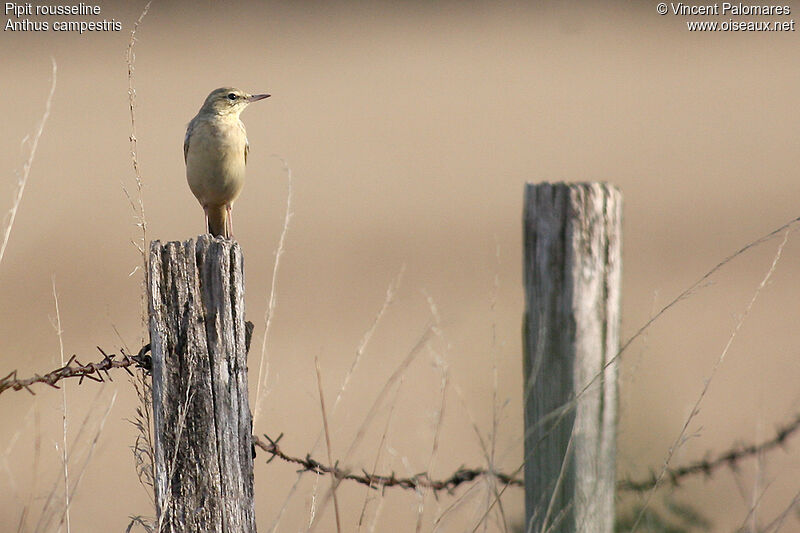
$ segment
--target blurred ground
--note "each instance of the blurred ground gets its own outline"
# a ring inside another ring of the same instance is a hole
[[[235,208],[236,234],[245,251],[248,313],[257,326],[250,371],[257,368],[274,257],[287,201],[286,161],[293,174],[294,210],[277,286],[277,307],[268,344],[268,394],[255,431],[280,434],[285,451],[302,456],[315,445],[321,424],[312,360],[319,356],[326,394],[334,398],[362,338],[382,306],[387,287],[404,267],[402,281],[332,419],[334,456],[342,456],[383,384],[432,320],[428,297],[437,305],[444,336],[410,366],[397,396],[379,470],[411,475],[428,469],[441,395],[437,355],[448,364],[445,410],[432,471],[436,477],[485,462],[471,420],[487,440],[494,411],[500,415],[495,454],[499,468],[512,472],[521,462],[521,200],[525,181],[614,181],[625,194],[624,337],[728,254],[798,215],[800,53],[796,33],[689,33],[683,17],[657,15],[654,3],[543,5],[471,2],[279,3],[155,1],[140,28],[136,48],[136,124],[148,239],[183,240],[202,231],[202,212],[185,183],[181,146],[185,127],[211,89],[227,84],[274,96],[244,113],[251,145],[246,189]],[[143,2],[106,2],[100,18],[121,20],[123,31],[104,33],[2,32],[0,74],[0,209],[9,209],[27,151],[20,142],[35,129],[47,99],[51,56],[58,64],[57,90],[0,272],[0,375],[15,368],[24,376],[59,366],[52,279],[57,285],[65,351],[91,361],[96,348],[141,347],[139,251],[129,242],[141,237],[121,186],[134,193],[125,51]],[[667,314],[623,356],[618,467],[621,476],[641,477],[661,466],[746,305],[772,262],[778,239],[737,258],[705,288]],[[677,465],[739,442],[760,441],[798,410],[798,338],[800,243],[793,233],[775,272],[733,343],[672,462]],[[111,385],[68,383],[72,478],[80,481],[71,509],[72,531],[123,531],[131,514],[153,514],[147,495],[137,484],[131,453],[135,394],[121,373]],[[16,531],[26,504],[30,510],[24,531],[33,531],[52,488],[60,483],[61,393],[39,388],[37,396],[7,391],[0,400],[0,531]],[[676,499],[693,504],[722,532],[753,522],[766,525],[788,507],[798,490],[800,439],[781,450],[710,479],[693,479],[675,492]],[[259,460],[255,471],[259,528],[268,532],[296,478],[293,467]],[[393,492],[382,505],[377,532],[417,522],[416,496]],[[278,531],[299,531],[307,519],[315,481],[306,475],[287,505]],[[480,484],[443,523],[443,530],[462,531],[480,516],[488,490]],[[390,410],[384,407],[349,463],[358,468],[372,466]],[[365,495],[361,486],[342,488],[347,524],[355,524]],[[502,500],[510,522],[522,516],[522,494],[510,488]],[[423,531],[455,498],[426,499]],[[117,398],[94,448],[95,427],[114,394]],[[327,507],[319,530],[332,530],[332,511]],[[493,362],[497,361],[497,410],[493,410]],[[797,514],[790,513],[785,530],[798,528]]]

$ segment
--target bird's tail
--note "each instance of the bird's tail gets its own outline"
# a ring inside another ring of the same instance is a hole
[[[228,233],[227,212],[226,206],[206,206],[206,213],[209,233],[215,236],[221,236],[227,238],[231,237]]]

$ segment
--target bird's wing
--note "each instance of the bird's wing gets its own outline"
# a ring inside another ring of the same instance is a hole
[[[186,163],[190,143],[190,139],[194,125],[194,120],[193,120],[188,124],[184,142],[184,158]]]
[[[238,123],[238,127],[239,127],[241,132],[244,137],[245,141],[244,154],[244,158],[245,164],[247,163],[247,159],[249,151],[249,142],[247,138],[247,135],[246,130],[244,125],[241,121],[241,119]]]

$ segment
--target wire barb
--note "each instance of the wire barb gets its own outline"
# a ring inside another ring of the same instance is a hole
[[[665,474],[671,486],[677,487],[683,479],[698,474],[702,474],[706,477],[710,477],[716,470],[726,466],[734,471],[738,469],[738,464],[741,460],[764,453],[785,445],[787,438],[800,429],[800,413],[797,413],[791,422],[779,427],[773,437],[759,444],[755,444],[735,446],[711,459],[705,459],[672,469],[668,469]],[[650,490],[658,484],[658,479],[653,471],[646,479],[638,480],[625,479],[618,481],[617,491],[636,492],[642,492]]]
[[[426,471],[407,478],[398,478],[394,472],[389,475],[383,475],[371,474],[362,469],[362,474],[354,474],[346,470],[339,468],[338,463],[333,466],[323,465],[308,454],[303,458],[294,457],[287,454],[277,445],[283,436],[282,432],[279,437],[273,440],[267,434],[263,435],[267,442],[257,436],[253,436],[254,445],[272,456],[267,460],[267,464],[277,457],[286,462],[300,466],[297,473],[310,472],[320,475],[331,475],[340,480],[350,480],[367,486],[375,490],[380,490],[390,487],[397,487],[413,490],[420,488],[426,488],[435,492],[444,491],[451,493],[462,484],[474,481],[479,477],[491,475],[503,484],[519,487],[525,486],[522,480],[505,474],[494,472],[484,469],[469,469],[461,467],[448,478],[441,480],[433,480]]]
[[[107,381],[113,381],[109,373],[110,369],[123,368],[131,375],[130,367],[132,366],[150,371],[151,367],[150,343],[140,349],[138,353],[134,355],[126,354],[124,350],[120,350],[120,355],[108,354],[99,347],[97,348],[104,357],[98,362],[83,364],[77,359],[77,355],[72,355],[64,366],[43,375],[36,374],[32,377],[24,379],[17,378],[17,369],[11,372],[0,380],[0,394],[10,389],[17,391],[24,389],[33,395],[36,395],[30,386],[38,383],[45,384],[57,389],[61,387],[57,384],[62,380],[68,378],[79,378],[79,385],[85,379],[103,383]]]
[[[507,486],[524,487],[524,481],[511,474],[483,469],[469,469],[462,466],[446,479],[433,480],[426,471],[407,478],[398,478],[394,472],[390,475],[369,474],[365,469],[359,476],[340,468],[337,463],[333,466],[324,465],[307,454],[304,459],[285,454],[278,444],[284,436],[282,432],[275,440],[264,433],[266,442],[257,436],[253,435],[253,445],[271,455],[266,462],[270,463],[277,457],[283,461],[301,466],[297,472],[312,472],[318,475],[331,475],[340,480],[351,480],[377,490],[383,490],[388,487],[397,487],[413,490],[425,488],[438,492],[443,491],[451,493],[462,484],[472,482],[483,476],[492,476],[500,483]],[[149,373],[153,367],[149,344],[145,344],[136,355],[127,354],[122,348],[119,355],[106,353],[101,347],[97,348],[104,357],[98,362],[83,364],[77,359],[77,355],[72,355],[64,366],[43,375],[37,374],[27,379],[18,379],[18,370],[13,370],[0,379],[0,394],[10,389],[17,391],[24,389],[34,396],[33,384],[44,384],[60,390],[59,382],[68,378],[79,378],[79,383],[86,379],[98,382],[112,381],[109,370],[121,368],[132,375],[130,367],[140,368]],[[742,460],[786,446],[787,440],[800,430],[800,412],[790,422],[778,427],[773,437],[758,444],[737,445],[710,459],[705,459],[667,470],[665,476],[671,486],[677,486],[686,478],[699,474],[709,477],[723,466],[735,471]],[[641,480],[622,479],[617,482],[617,492],[643,492],[651,489],[658,484],[657,475],[652,474]]]

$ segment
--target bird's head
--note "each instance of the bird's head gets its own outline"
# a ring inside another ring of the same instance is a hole
[[[259,94],[253,95],[232,87],[224,87],[214,90],[209,94],[204,103],[201,112],[219,115],[233,115],[238,116],[250,103],[267,98],[270,94]]]

